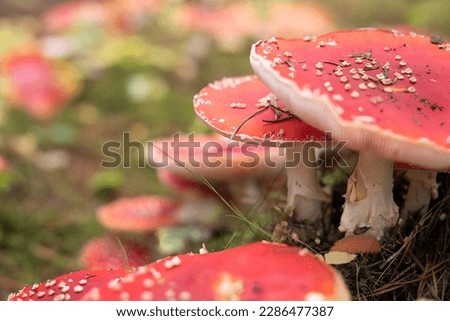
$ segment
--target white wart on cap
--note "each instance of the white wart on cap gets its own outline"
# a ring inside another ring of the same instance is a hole
[[[121,278],[129,272],[124,269],[119,269],[117,270],[82,270],[70,273],[49,279],[44,282],[26,286],[16,293],[12,293],[8,298],[8,301],[79,301],[90,289],[102,286],[108,284],[118,284]]]

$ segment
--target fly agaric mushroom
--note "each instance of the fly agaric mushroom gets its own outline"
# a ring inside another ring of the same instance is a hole
[[[258,20],[254,8],[247,3],[239,3],[227,4],[220,6],[190,3],[184,4],[180,6],[173,16],[175,17],[175,26],[181,26],[185,30],[191,30],[205,33],[213,37],[217,40],[219,45],[225,49],[231,50],[239,48],[245,38],[254,35],[258,27]],[[228,23],[233,20],[232,24]]]
[[[287,187],[287,202],[286,209],[288,213],[294,212],[297,220],[315,221],[321,214],[321,203],[329,200],[328,196],[323,192],[317,176],[316,164],[304,164],[306,158],[301,154],[308,151],[308,144],[325,140],[325,134],[292,116],[286,111],[284,106],[256,76],[246,76],[234,78],[227,78],[211,83],[194,96],[194,108],[198,116],[207,124],[221,134],[232,139],[254,142],[281,147],[286,147],[286,165]],[[267,162],[267,159],[261,159],[260,162]],[[297,155],[301,155],[302,159],[297,159]]]
[[[359,29],[330,33],[322,36],[288,40],[274,38],[253,44],[250,59],[254,71],[286,105],[289,111],[321,130],[332,132],[334,139],[347,141],[347,147],[360,151],[358,163],[352,175],[349,179],[340,229],[348,235],[365,232],[381,239],[385,229],[394,226],[398,218],[398,208],[393,200],[393,162],[398,161],[436,170],[447,170],[450,166],[450,110],[448,103],[450,98],[448,73],[450,68],[449,45],[437,40],[413,33],[405,34],[398,32],[373,29]]]
[[[79,82],[75,71],[69,64],[61,62],[57,63],[48,59],[42,55],[39,49],[28,47],[10,51],[2,60],[1,73],[5,76],[6,82],[6,97],[9,103],[22,107],[32,116],[41,120],[49,119],[61,109],[79,90]]]
[[[257,180],[261,179],[274,178],[280,174],[280,169],[284,163],[284,158],[277,154],[273,148],[235,142],[230,142],[220,135],[194,135],[178,134],[172,137],[158,140],[151,144],[148,151],[149,163],[156,168],[167,170],[176,175],[189,179],[205,180],[215,186],[225,182],[230,188],[231,198],[235,197],[238,203],[253,203],[261,197]],[[271,164],[263,161],[270,158]]]
[[[118,28],[119,30],[127,32],[132,32],[142,27],[145,21],[149,21],[151,17],[158,13],[165,4],[166,0],[112,0],[104,3],[105,7],[111,18],[111,24]]]
[[[5,172],[9,170],[10,168],[9,162],[4,156],[0,154],[0,172]]]
[[[182,177],[193,179],[199,176],[212,181],[226,181],[247,176],[261,177],[274,176],[279,175],[279,168],[276,167],[285,160],[272,150],[264,147],[253,144],[248,144],[242,145],[237,142],[232,144],[221,136],[213,134],[209,135],[193,134],[177,134],[172,137],[158,140],[152,143],[149,147],[149,163],[156,168],[164,168]],[[270,157],[273,167],[263,162],[257,162],[264,157]]]
[[[214,195],[213,191],[203,183],[193,179],[179,175],[173,172],[167,168],[157,168],[156,173],[159,180],[163,185],[174,191],[178,191],[183,196],[193,194],[198,194],[210,197]]]
[[[350,300],[349,292],[340,274],[331,267],[305,249],[276,243],[258,242],[218,252],[201,254],[187,254],[169,257],[139,268],[122,279],[121,283],[91,289],[82,300],[257,300],[261,301],[270,300]]]
[[[78,301],[92,288],[102,286],[105,284],[117,284],[121,278],[126,275],[129,271],[122,269],[118,270],[82,270],[53,278],[39,284],[28,285],[16,293],[12,294],[8,297],[8,301]]]
[[[124,197],[107,204],[100,206],[97,210],[97,217],[100,223],[106,227],[115,230],[122,231],[143,232],[156,230],[158,227],[176,224],[179,219],[176,214],[180,206],[179,203],[169,198],[160,196],[141,196],[137,197]]]
[[[216,202],[206,202],[193,204],[178,202],[168,197],[158,196],[150,195],[152,196],[125,197],[101,206],[97,210],[97,217],[100,223],[106,227],[116,231],[133,232],[147,232],[154,231],[163,226],[170,226],[178,224],[194,223],[211,224],[211,216],[215,211]]]
[[[179,175],[168,168],[157,168],[157,177],[161,183],[176,192],[182,204],[183,211],[187,214],[192,211],[193,215],[184,215],[187,217],[197,217],[194,223],[201,223],[206,227],[210,228],[216,226],[218,221],[218,216],[221,212],[222,207],[222,203],[217,196],[216,192],[220,194],[222,197],[229,198],[227,191],[224,190],[224,186],[215,181],[213,184],[213,190],[203,182]]]
[[[326,32],[332,30],[333,24],[332,18],[328,11],[317,3],[306,2],[277,1],[272,4],[267,11],[267,18],[262,20],[260,23],[260,27],[261,31],[258,34],[262,37],[270,37],[274,35],[285,37],[297,37],[300,35],[313,34]],[[285,18],[289,16],[289,20]]]
[[[131,240],[112,236],[102,236],[93,239],[84,244],[80,252],[80,259],[83,264],[85,269],[93,270],[122,269],[143,265],[149,262],[151,258],[151,255],[149,249],[141,244]]]
[[[9,188],[12,174],[11,171],[11,166],[8,160],[1,154],[0,155],[0,192]]]
[[[104,4],[95,1],[85,0],[72,0],[56,5],[43,14],[42,18],[41,18],[44,29],[48,32],[59,32],[66,31],[75,26],[84,23],[88,23],[97,26],[103,26],[109,22],[110,18],[108,13]]]

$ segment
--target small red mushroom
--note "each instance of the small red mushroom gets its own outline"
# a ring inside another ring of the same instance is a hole
[[[9,103],[22,107],[32,116],[41,120],[49,119],[59,111],[79,90],[79,81],[72,67],[66,63],[61,62],[57,63],[48,59],[36,48],[27,47],[9,52],[2,60],[1,73],[5,76],[6,82],[6,97]]]
[[[330,266],[305,249],[276,243],[258,242],[218,252],[208,253],[203,249],[201,254],[187,254],[168,257],[140,268],[124,277],[118,284],[100,286],[92,289],[84,296],[83,300],[220,300],[330,300],[350,300],[350,294],[340,274]]]
[[[288,37],[297,37],[305,35],[321,33],[330,31],[333,26],[333,20],[329,12],[317,2],[305,2],[277,1],[272,4],[267,11],[267,18],[262,20],[260,23],[260,30],[261,37],[269,37],[273,36]]]
[[[185,4],[180,6],[175,14],[175,26],[182,26],[183,29],[197,31],[205,33],[215,38],[221,46],[227,49],[234,49],[241,44],[244,38],[254,35],[258,27],[258,23],[256,13],[253,7],[247,3],[239,3],[227,4],[220,6],[209,5],[204,5],[192,3]]]
[[[9,161],[2,155],[0,153],[0,172],[5,172],[9,171],[10,167]]]
[[[182,201],[180,202],[168,197],[152,195],[145,195],[134,197],[124,197],[107,204],[100,206],[97,210],[97,217],[100,223],[104,226],[115,231],[134,232],[152,232],[162,227],[173,226],[179,224],[192,224],[196,223],[210,226],[216,224],[218,203],[216,199],[208,198],[196,198],[189,202]]]
[[[218,221],[218,216],[221,212],[222,206],[222,202],[216,194],[216,192],[227,200],[229,198],[228,193],[221,182],[209,182],[214,185],[210,187],[203,182],[180,175],[169,168],[160,167],[156,169],[157,175],[161,183],[176,192],[181,204],[178,212],[180,217],[180,222],[189,223],[200,224],[210,228],[217,225]]]
[[[449,99],[450,45],[422,35],[374,29],[359,29],[335,32],[316,37],[286,40],[279,38],[260,41],[253,45],[250,60],[255,73],[286,105],[289,111],[320,130],[332,132],[334,139],[346,141],[348,147],[359,151],[359,161],[348,183],[344,211],[341,221],[340,230],[349,234],[368,233],[380,240],[386,228],[394,226],[398,219],[398,208],[392,197],[394,160],[436,170],[448,170],[450,166],[450,116]]]
[[[164,168],[180,176],[190,179],[196,179],[202,177],[210,181],[230,181],[234,179],[240,179],[251,176],[256,177],[278,176],[279,172],[277,166],[284,162],[284,158],[279,156],[276,150],[254,144],[240,144],[237,142],[231,142],[219,135],[185,134],[177,134],[172,137],[165,138],[154,141],[150,144],[148,156],[150,164],[156,168]],[[265,157],[270,158],[271,162],[258,162]]]
[[[161,226],[173,225],[179,223],[179,218],[176,211],[181,207],[179,203],[169,198],[161,196],[139,196],[137,197],[124,197],[107,204],[100,206],[97,210],[97,217],[100,223],[106,227],[114,230],[121,231],[142,232],[155,230]]]
[[[11,167],[10,163],[7,158],[5,158],[1,153],[0,155],[0,191],[5,190],[9,188],[12,176]]]
[[[111,24],[119,30],[127,32],[132,32],[139,28],[154,15],[160,11],[167,0],[112,0],[104,3],[106,9],[109,14],[111,20]]]
[[[236,199],[238,203],[253,203],[262,197],[258,181],[276,177],[282,172],[284,165],[284,157],[279,155],[276,149],[265,146],[260,146],[253,144],[243,144],[239,142],[231,142],[219,135],[213,134],[209,135],[193,134],[177,134],[172,137],[155,140],[149,147],[148,157],[150,164],[158,170],[162,169],[178,176],[191,180],[196,180],[204,184],[206,180],[215,187],[225,183],[230,187],[231,197]],[[252,202],[245,201],[248,197]]]
[[[148,248],[137,242],[121,237],[110,236],[101,236],[93,239],[84,244],[80,252],[80,259],[83,264],[85,269],[93,270],[112,269],[123,269],[143,265],[149,262],[151,258],[151,254]]]
[[[183,196],[187,194],[198,194],[211,197],[215,194],[210,188],[203,183],[197,180],[186,177],[178,174],[174,172],[167,168],[157,168],[157,176],[160,182],[172,190],[178,192]]]
[[[287,203],[286,207],[288,214],[294,212],[297,220],[315,221],[322,213],[321,208],[322,202],[327,202],[330,198],[323,192],[317,176],[315,159],[312,159],[310,164],[306,163],[311,155],[307,154],[326,139],[325,134],[303,122],[286,111],[284,104],[271,93],[270,89],[255,76],[244,76],[233,78],[227,78],[211,83],[194,96],[194,108],[198,116],[208,125],[221,134],[232,139],[286,148],[286,157],[282,158],[284,164],[272,163],[274,167],[282,166],[286,167],[287,185]],[[271,159],[259,158],[259,164],[271,163]]]
[[[81,299],[90,289],[102,286],[108,284],[117,284],[122,277],[126,275],[129,271],[122,269],[118,270],[82,270],[63,275],[50,279],[45,282],[37,284],[29,285],[20,290],[19,292],[9,295],[8,301],[76,301]]]
[[[87,23],[98,26],[102,26],[109,22],[109,15],[104,4],[96,1],[86,0],[72,0],[57,5],[51,8],[43,14],[41,18],[44,29],[48,32],[62,32],[66,31],[80,23]]]

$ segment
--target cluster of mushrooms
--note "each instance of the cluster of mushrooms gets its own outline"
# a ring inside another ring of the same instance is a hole
[[[348,181],[343,212],[338,229],[350,239],[359,235],[380,241],[389,229],[407,219],[410,213],[426,209],[431,198],[436,197],[436,173],[450,171],[450,113],[448,103],[450,99],[449,58],[450,46],[438,37],[374,29],[357,29],[298,39],[273,38],[255,43],[251,49],[250,62],[256,74],[214,81],[194,96],[194,109],[202,120],[228,139],[251,142],[284,150],[283,163],[278,159],[274,168],[285,167],[287,189],[286,210],[295,220],[312,223],[321,218],[323,205],[330,201],[330,195],[324,192],[318,174],[318,153],[326,151],[329,142],[342,143],[345,147],[358,153],[358,161]],[[205,246],[196,254],[171,255],[156,262],[127,269],[82,270],[29,286],[10,296],[9,300],[349,300],[351,296],[341,275],[329,265],[305,249],[276,243],[258,242],[210,254]],[[393,173],[395,168],[408,169],[409,189],[401,215],[393,197]],[[244,182],[242,172],[237,178],[240,183]],[[211,175],[205,167],[202,176]],[[105,207],[99,217],[104,217]],[[185,219],[191,216],[179,215]]]
[[[323,192],[314,166],[308,166],[305,144],[312,144],[316,147],[330,139],[343,143],[345,147],[358,152],[358,162],[348,182],[339,230],[347,235],[370,234],[380,241],[387,230],[399,222],[399,210],[393,199],[393,171],[396,167],[410,170],[411,189],[402,216],[404,221],[409,213],[426,208],[431,198],[436,196],[436,172],[450,170],[450,117],[448,102],[450,97],[448,71],[450,67],[448,56],[450,47],[439,38],[409,33],[371,29],[332,32],[323,36],[289,40],[273,38],[258,42],[252,46],[250,61],[256,75],[225,79],[212,83],[194,97],[194,106],[199,117],[220,133],[231,138],[286,147],[287,210],[292,211],[297,220],[314,222],[322,215],[321,204],[329,199]]]

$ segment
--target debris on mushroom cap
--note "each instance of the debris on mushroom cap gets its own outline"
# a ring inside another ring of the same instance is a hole
[[[378,240],[374,237],[370,235],[351,235],[339,240],[330,248],[330,252],[333,251],[346,252],[351,254],[368,253],[377,253],[381,251],[381,246]]]
[[[412,33],[407,34],[373,29],[357,29],[359,30],[340,31],[313,38],[287,40],[279,38],[256,42],[252,48],[251,63],[256,73],[293,112],[318,129],[331,131],[335,139],[346,140],[348,148],[370,150],[385,158],[441,170],[450,168],[450,122],[449,93],[450,46],[444,43],[434,44],[428,37]],[[285,52],[290,52],[290,57],[285,56]]]
[[[108,269],[123,269],[131,267],[138,266],[148,263],[151,259],[151,254],[148,248],[139,243],[122,237],[106,236],[102,236],[93,239],[84,244],[80,252],[80,257],[85,269],[95,270]]]
[[[291,143],[306,141],[318,141],[325,140],[325,134],[294,117],[286,110],[284,104],[271,94],[270,89],[254,75],[234,78],[227,78],[211,83],[194,96],[194,108],[197,114],[204,122],[224,136],[245,141],[252,141],[269,145],[282,146],[287,146]],[[284,57],[288,61],[289,57]]]
[[[177,210],[181,204],[169,198],[160,196],[140,196],[138,197],[125,197],[101,206],[97,210],[97,217],[101,224],[108,228],[116,230],[138,232],[151,231],[156,229],[161,226],[172,225],[178,223]]]
[[[45,282],[26,286],[18,292],[11,294],[8,298],[9,301],[76,301],[81,299],[90,289],[108,284],[117,284],[122,277],[126,275],[129,271],[122,269],[117,270],[82,270],[53,278],[48,280]]]
[[[169,257],[139,268],[122,279],[119,290],[115,287],[104,286],[93,289],[82,299],[87,300],[350,300],[350,294],[340,274],[305,249],[274,243],[258,242],[218,252],[199,254],[187,254]]]
[[[222,136],[215,134],[209,135],[189,134],[177,134],[172,137],[161,139],[153,142],[149,145],[148,160],[151,165],[158,168],[164,168],[180,176],[192,179],[199,179],[203,178],[213,182],[222,181],[228,182],[233,179],[252,176],[253,177],[261,176],[265,177],[278,175],[280,167],[284,164],[284,157],[278,154],[278,150],[268,147],[250,144],[244,144],[236,142],[230,142]],[[265,157],[270,157],[272,166],[267,166],[267,162],[257,161],[265,159]]]
[[[1,73],[5,77],[6,83],[6,97],[9,103],[23,108],[32,116],[38,119],[47,119],[51,117],[55,114],[78,92],[80,84],[75,71],[68,63],[52,61],[43,56],[39,49],[32,47],[28,47],[10,51],[2,60]]]

